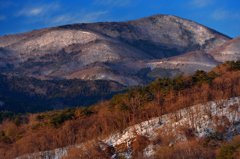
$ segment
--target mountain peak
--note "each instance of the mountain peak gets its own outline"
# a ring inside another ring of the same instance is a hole
[[[195,22],[172,15],[164,15],[160,14],[135,20],[122,22],[81,23],[37,30],[21,34],[0,37],[0,58],[1,72],[7,75],[25,75],[42,79],[47,79],[78,78],[90,80],[99,79],[108,79],[117,81],[124,85],[140,84],[144,84],[142,77],[138,77],[138,71],[145,69],[149,66],[148,62],[143,61],[156,60],[158,61],[164,58],[168,58],[185,54],[194,51],[200,51],[208,53],[215,48],[230,40],[230,38],[213,30]],[[122,66],[115,66],[121,63]],[[131,64],[134,60],[135,65]],[[99,66],[94,65],[98,62]]]

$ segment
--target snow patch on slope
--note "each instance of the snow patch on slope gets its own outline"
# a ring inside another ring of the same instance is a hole
[[[227,117],[232,126],[228,128],[226,133],[226,137],[230,140],[232,139],[235,133],[239,133],[240,129],[240,126],[238,122],[240,118],[240,114],[238,113],[239,107],[236,109],[232,109],[233,105],[235,104],[239,105],[239,98],[232,98],[228,100],[222,100],[215,102],[209,102],[205,104],[199,104],[188,108],[182,109],[172,114],[167,114],[160,117],[154,118],[148,121],[143,122],[128,128],[121,133],[113,134],[108,139],[102,140],[106,143],[111,146],[116,147],[121,144],[124,144],[131,149],[129,141],[131,141],[135,138],[137,134],[147,136],[151,141],[156,135],[156,131],[161,129],[167,131],[172,132],[179,126],[186,126],[186,125],[190,127],[195,128],[195,134],[198,138],[205,137],[209,136],[216,132],[216,124],[214,120],[212,120],[210,116],[215,117],[213,116],[218,116],[218,118],[225,116]],[[143,154],[147,157],[153,156],[155,152],[153,150],[153,145],[149,145],[145,150]],[[127,156],[132,157],[130,152]],[[179,139],[184,139],[184,137],[179,137]],[[126,158],[126,153],[124,155]]]

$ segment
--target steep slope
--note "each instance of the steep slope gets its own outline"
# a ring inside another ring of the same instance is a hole
[[[228,41],[222,45],[217,47],[210,52],[211,55],[217,60],[222,62],[234,60],[236,61],[236,60],[240,59],[240,37],[236,37],[238,38],[233,39],[229,41]]]
[[[182,141],[189,144],[190,143],[189,136],[192,135],[192,138],[196,138],[198,140],[205,138],[209,138],[217,134],[219,130],[220,125],[224,127],[225,126],[224,136],[222,136],[221,140],[232,140],[234,136],[239,135],[240,126],[239,119],[240,119],[239,112],[239,98],[235,97],[227,100],[213,101],[203,104],[194,105],[187,109],[182,109],[176,112],[164,115],[160,117],[154,118],[129,127],[121,132],[116,133],[109,135],[109,137],[103,139],[99,139],[98,143],[100,147],[103,152],[107,150],[107,147],[109,147],[113,150],[110,158],[119,158],[123,156],[130,159],[137,156],[134,153],[134,144],[139,136],[146,138],[143,144],[142,153],[143,157],[149,158],[153,158],[156,153],[156,149],[160,148],[165,146],[163,139],[160,141],[159,137],[165,138],[163,137],[169,138],[165,144],[170,146],[178,143]],[[88,152],[80,151],[83,149],[88,149],[88,146],[94,141],[88,141],[88,142],[80,144],[53,150],[37,153],[29,154],[18,157],[18,159],[30,158],[37,157],[52,158],[57,159],[65,157],[69,155],[69,158],[71,158],[72,152],[75,156],[77,152],[82,155]],[[194,130],[192,134],[188,134],[187,129]],[[220,120],[216,122],[216,118]],[[233,109],[234,106],[237,109]],[[172,135],[172,138],[168,137]],[[217,144],[216,140],[214,144]],[[75,147],[75,151],[73,150]]]
[[[84,75],[78,72],[90,67],[85,67],[96,62],[100,62],[113,72],[123,72],[123,78],[129,78],[135,81],[129,84],[145,84],[149,79],[142,81],[136,80],[135,74],[142,69],[148,67],[144,60],[150,60],[166,58],[184,54],[191,51],[200,50],[207,53],[217,46],[220,46],[231,38],[197,23],[192,21],[169,15],[156,15],[149,17],[137,20],[121,22],[110,22],[74,24],[39,30],[35,30],[27,33],[5,36],[0,37],[0,72],[9,75],[24,75],[44,79],[49,79],[78,78],[84,79]],[[130,85],[122,80],[118,77],[113,79],[125,85]],[[91,74],[91,76],[107,72],[103,69],[95,74]],[[129,64],[133,60],[137,65]],[[120,64],[127,67],[118,66]]]

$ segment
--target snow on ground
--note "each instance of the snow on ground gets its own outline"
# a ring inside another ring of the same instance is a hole
[[[182,109],[174,113],[166,114],[160,117],[152,118],[151,120],[142,122],[133,126],[129,127],[122,132],[116,133],[111,135],[107,138],[100,140],[104,143],[115,148],[116,151],[118,148],[124,146],[126,151],[122,152],[117,152],[111,157],[113,158],[124,155],[126,159],[127,158],[132,158],[132,151],[131,144],[137,135],[143,135],[148,137],[150,141],[154,139],[157,135],[156,131],[159,130],[164,133],[169,133],[173,132],[179,126],[186,126],[194,129],[195,134],[197,138],[206,137],[215,133],[217,129],[217,125],[223,124],[227,125],[226,133],[225,138],[231,140],[235,134],[240,134],[240,127],[239,98],[232,98],[228,100],[221,100],[213,102],[208,102],[204,104],[200,104],[187,108]],[[46,155],[46,159],[52,158],[55,159],[60,159],[63,155],[67,154],[67,150],[80,146],[75,146],[52,150],[50,151],[41,152],[38,154],[31,154],[16,158],[20,159],[27,156],[29,158],[34,155],[34,156],[38,155],[39,156]],[[143,153],[145,157],[151,157],[155,154],[154,149],[155,145],[149,145],[145,149]],[[178,134],[175,140],[186,140],[186,138]]]
[[[238,105],[239,105],[239,98],[232,98],[228,100],[222,100],[214,102],[209,102],[205,104],[199,104],[188,108],[182,109],[174,113],[163,115],[160,119],[159,117],[151,119],[151,120],[140,123],[134,126],[128,128],[123,131],[123,133],[119,133],[111,135],[111,136],[103,141],[109,145],[116,147],[119,145],[124,144],[131,149],[129,145],[131,141],[135,138],[137,134],[147,136],[151,141],[156,135],[155,131],[162,128],[166,131],[172,132],[179,126],[186,126],[190,127],[195,128],[195,134],[198,138],[205,137],[209,136],[216,132],[216,121],[213,119],[217,119],[216,116],[218,116],[218,124],[223,123],[222,119],[228,119],[230,124],[227,130],[226,136],[229,140],[233,138],[234,134],[238,134],[240,131],[240,124],[239,120],[240,118],[240,114],[238,113],[239,109]],[[144,152],[144,156],[149,157],[153,156],[155,152],[153,150],[153,146],[149,145]],[[132,158],[131,154],[121,153],[127,158]],[[179,139],[184,139],[184,137],[180,136]],[[113,159],[116,156],[112,156]]]
[[[41,159],[43,158],[46,159],[60,159],[65,155],[66,155],[68,151],[78,146],[68,146],[70,147],[65,147],[52,150],[36,153],[27,154],[27,155],[20,156],[14,159],[39,159],[37,158]]]

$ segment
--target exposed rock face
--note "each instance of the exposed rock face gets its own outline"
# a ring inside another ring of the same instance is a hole
[[[223,62],[228,60],[232,60],[236,61],[236,60],[240,59],[240,37],[238,37],[236,38],[231,40],[218,47],[217,47],[209,53],[217,60]]]
[[[146,83],[138,74],[140,70],[149,67],[153,69],[157,66],[156,64],[160,59],[172,57],[184,54],[191,51],[200,50],[206,53],[210,52],[214,48],[221,45],[227,41],[231,40],[231,38],[206,27],[195,22],[169,15],[157,15],[144,18],[138,20],[122,22],[107,22],[101,23],[79,24],[68,25],[33,31],[25,33],[0,37],[0,72],[9,75],[25,75],[45,79],[79,78],[88,80],[101,79],[108,79],[117,81],[125,85],[129,85],[142,84]],[[171,61],[167,63],[173,68],[177,68],[178,62]],[[216,63],[209,62],[211,68]],[[198,60],[196,56],[195,65]],[[192,62],[188,60],[188,65]]]

